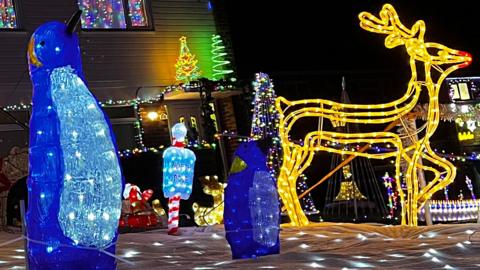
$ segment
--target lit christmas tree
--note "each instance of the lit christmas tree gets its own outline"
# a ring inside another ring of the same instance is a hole
[[[187,38],[183,35],[180,39],[180,54],[178,58],[175,66],[176,70],[176,80],[187,84],[191,81],[199,78],[201,73],[197,65],[198,60],[196,60],[195,54],[191,54],[189,49],[187,45]]]
[[[269,154],[267,158],[267,167],[269,168],[271,175],[275,177],[278,175],[282,162],[282,150],[279,135],[278,137],[279,116],[275,106],[276,95],[273,86],[273,84],[268,75],[264,73],[257,73],[253,84],[255,96],[252,102],[253,106],[253,112],[252,125],[250,137],[254,140],[269,138],[272,138],[272,146],[269,150]],[[315,214],[319,213],[314,204],[311,194],[309,194],[302,198],[301,201],[302,208],[307,215]],[[309,188],[306,182],[307,178],[306,176],[302,174],[297,181],[297,193],[301,194]]]
[[[389,215],[388,218],[393,219],[395,216],[395,211],[397,208],[397,203],[398,193],[394,187],[395,179],[389,176],[388,171],[383,178],[384,182],[384,184],[387,190],[388,200]]]
[[[213,73],[213,80],[215,81],[225,79],[228,74],[232,74],[233,70],[227,68],[231,62],[225,59],[225,57],[227,54],[225,51],[225,47],[222,40],[220,35],[214,34],[212,37],[212,47],[211,51],[212,55],[212,61],[213,65],[212,69]]]
[[[300,201],[302,208],[306,215],[318,214],[319,212],[314,203],[311,193],[310,193],[303,197]],[[307,190],[309,188],[306,182],[307,181],[307,177],[303,174],[301,174],[298,179],[297,182],[297,194],[301,194]]]
[[[253,114],[251,132],[250,137],[254,140],[264,139],[268,138],[272,139],[272,146],[269,150],[269,154],[267,158],[267,166],[274,177],[278,174],[280,167],[282,163],[280,139],[278,135],[279,117],[275,105],[275,100],[276,96],[273,88],[273,84],[266,73],[257,73],[255,76],[255,80],[253,83],[255,97],[252,102],[253,106]]]

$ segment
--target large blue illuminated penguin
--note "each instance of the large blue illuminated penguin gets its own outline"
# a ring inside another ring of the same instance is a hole
[[[115,245],[121,208],[121,197],[123,182],[117,154],[115,141],[109,121],[101,109],[96,99],[87,88],[82,68],[78,37],[75,31],[80,19],[81,11],[75,13],[67,24],[59,22],[51,22],[43,24],[33,33],[28,46],[28,56],[31,80],[33,85],[33,105],[30,123],[30,141],[28,191],[29,200],[26,216],[28,243],[27,253],[29,269],[116,269],[115,259],[106,253],[115,254]]]
[[[252,141],[240,144],[235,153],[235,157],[231,167],[230,174],[228,178],[228,184],[225,190],[224,224],[226,233],[226,238],[231,247],[233,259],[246,258],[253,258],[273,254],[278,254],[280,249],[279,236],[280,213],[279,202],[275,179],[269,173],[266,162],[266,155],[267,149],[264,141]]]

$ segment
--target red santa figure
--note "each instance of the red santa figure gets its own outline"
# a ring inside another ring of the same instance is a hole
[[[129,209],[122,216],[120,222],[120,227],[141,228],[145,228],[157,225],[157,216],[148,204],[148,200],[152,197],[153,193],[151,189],[146,190],[142,192],[138,186],[127,183],[124,190],[123,195],[124,199],[128,201]]]

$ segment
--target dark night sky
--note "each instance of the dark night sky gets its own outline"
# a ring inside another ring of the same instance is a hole
[[[389,50],[384,45],[385,36],[368,32],[360,28],[358,14],[365,10],[377,16],[385,1],[349,0],[323,1],[277,1],[225,0],[229,19],[235,58],[239,79],[252,80],[253,73],[261,71],[273,74],[274,83],[282,79],[290,73],[310,74],[310,79],[319,82],[310,93],[316,98],[338,97],[340,89],[340,76],[348,73],[353,74],[360,72],[359,78],[364,76],[361,72],[376,74],[380,71],[386,71],[392,78],[392,86],[389,90],[380,88],[367,94],[361,91],[355,91],[347,75],[347,89],[352,101],[372,103],[377,98],[384,102],[392,100],[392,95],[399,97],[406,85],[409,78],[408,57],[403,45]],[[389,1],[396,9],[402,22],[409,28],[420,18],[426,22],[426,41],[437,42],[455,49],[470,52],[474,57],[472,65],[465,69],[454,72],[451,76],[472,75],[480,75],[480,14],[473,1],[460,0],[454,1],[439,1],[425,0],[419,1],[403,0],[401,1]],[[444,122],[435,134],[433,145],[449,151],[458,151],[455,129],[453,124]],[[307,98],[307,92],[301,86],[296,94],[275,83],[277,93],[291,99],[300,99]],[[329,160],[320,160],[314,167],[318,170],[328,170]],[[312,173],[307,171],[307,175],[313,179],[326,173]],[[324,74],[337,74],[333,80],[322,78]],[[320,189],[314,192],[315,198],[322,198]],[[377,75],[373,75],[374,81]]]
[[[236,62],[240,78],[250,78],[254,72],[262,71],[267,72],[316,70],[314,71],[336,70],[340,72],[345,70],[386,69],[395,70],[399,65],[406,64],[407,57],[404,48],[398,47],[391,50],[385,48],[383,44],[385,36],[367,32],[359,27],[357,15],[362,11],[368,11],[377,15],[385,1],[346,0],[328,1],[253,1],[249,0],[235,1],[226,1],[227,11],[229,17]],[[405,26],[411,26],[417,19],[423,19],[427,25],[426,41],[439,42],[453,48],[471,52],[474,57],[480,54],[480,35],[479,13],[471,1],[457,0],[454,5],[451,1],[391,1]],[[469,69],[460,73],[471,74],[480,69],[480,60],[475,61]]]

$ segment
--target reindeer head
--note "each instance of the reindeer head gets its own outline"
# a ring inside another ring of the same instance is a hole
[[[400,22],[398,15],[393,6],[389,4],[385,4],[379,14],[379,18],[367,12],[363,12],[359,14],[360,26],[364,29],[368,31],[387,35],[385,42],[386,48],[393,48],[400,45],[405,45],[407,52],[413,60],[424,62],[427,65],[433,65],[438,67],[442,65],[449,65],[444,73],[449,73],[454,70],[468,66],[473,59],[469,53],[449,48],[441,44],[428,42],[424,42],[425,28],[425,21],[419,20],[409,29]]]
[[[223,194],[224,189],[226,186],[226,184],[219,182],[218,176],[214,175],[216,176],[205,176],[200,178],[200,182],[202,183],[203,187],[203,191],[208,195],[217,196]]]

